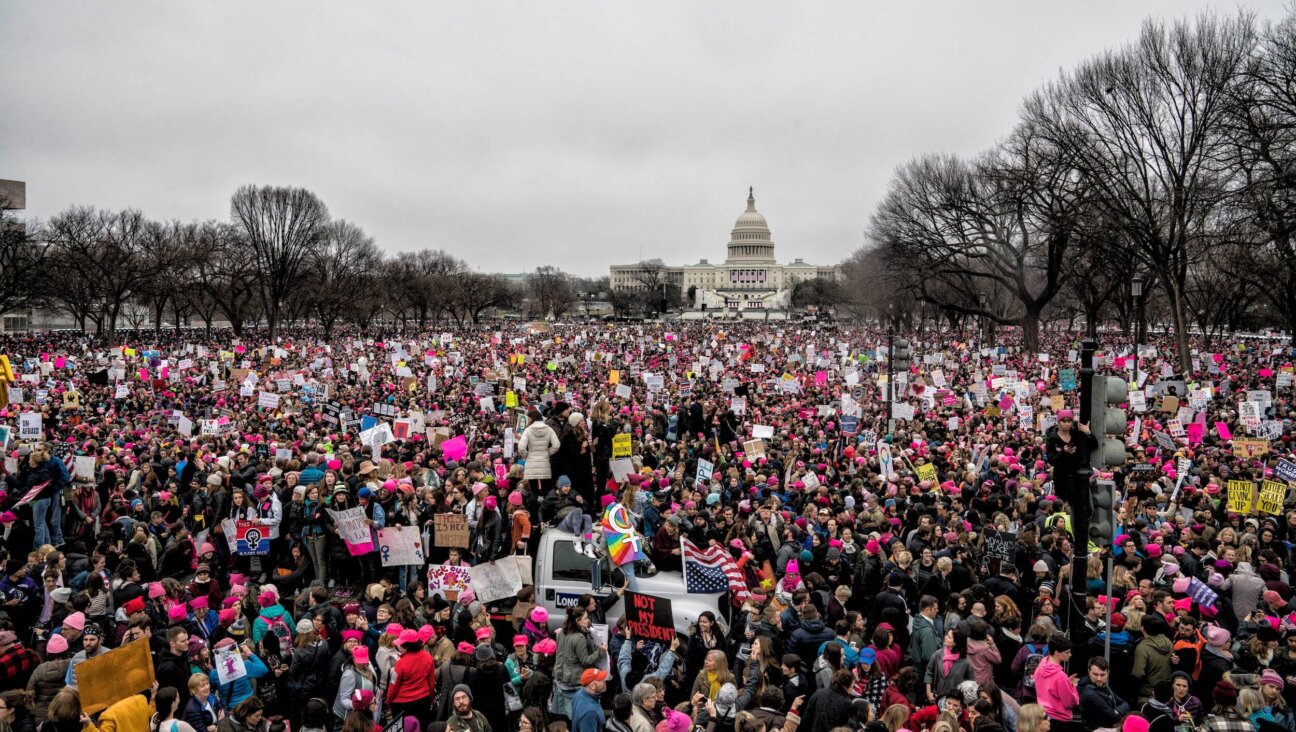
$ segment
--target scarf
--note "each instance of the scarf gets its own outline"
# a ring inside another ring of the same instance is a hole
[[[708,685],[708,698],[713,699],[717,696],[720,688],[722,684],[718,675],[718,673],[709,671],[705,673]]]
[[[954,663],[960,659],[959,654],[948,649],[943,649],[942,664],[943,662],[943,671],[946,675],[949,673]]]

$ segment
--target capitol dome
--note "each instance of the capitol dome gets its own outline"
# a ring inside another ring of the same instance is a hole
[[[728,247],[727,261],[774,261],[773,243],[767,221],[755,208],[754,190],[750,186],[746,209],[736,220]]]

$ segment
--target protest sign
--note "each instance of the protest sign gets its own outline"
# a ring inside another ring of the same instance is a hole
[[[771,439],[774,435],[774,430],[772,426],[766,425],[753,425],[752,432],[753,438],[766,439]]]
[[[423,549],[420,531],[417,527],[409,526],[392,526],[378,530],[378,550],[381,558],[382,566],[422,565],[424,561]]]
[[[710,461],[699,458],[697,462],[697,471],[695,481],[695,485],[701,485],[701,482],[712,479],[714,468],[714,464]]]
[[[937,479],[937,472],[935,466],[929,463],[926,463],[916,466],[916,471],[920,481],[931,481],[934,483]]]
[[[276,393],[263,391],[258,393],[258,407],[270,409],[277,409],[279,405],[280,395]]]
[[[626,433],[618,433],[612,437],[612,459],[630,458],[632,453],[632,438],[630,434]]]
[[[1296,481],[1296,463],[1286,459],[1280,459],[1277,463],[1274,469],[1274,474],[1279,478],[1285,481]]]
[[[1228,512],[1246,515],[1252,513],[1254,502],[1255,484],[1249,480],[1229,480],[1227,484],[1228,496]]]
[[[675,637],[675,625],[670,599],[627,590],[624,596],[626,622],[633,639],[653,640],[668,645]]]
[[[1270,449],[1270,441],[1266,439],[1244,439],[1240,438],[1233,441],[1233,454],[1238,457],[1249,458],[1258,457],[1269,454]]]
[[[625,506],[619,503],[612,503],[605,511],[600,522],[609,556],[617,566],[640,560],[646,557],[643,547],[643,540],[634,525]]]
[[[755,439],[743,442],[744,452],[748,460],[755,461],[766,456],[766,450],[764,440],[760,439]]]
[[[43,418],[41,413],[37,412],[26,412],[19,415],[19,438],[26,440],[37,440],[41,439],[42,433],[42,424]]]
[[[1004,532],[988,530],[984,532],[985,538],[985,556],[987,561],[996,560],[1003,562],[1012,563],[1015,559],[1017,543],[1017,536],[1010,532]]]
[[[480,564],[469,568],[472,587],[479,601],[488,603],[514,596],[522,589],[521,578],[515,562],[510,560]]]
[[[371,532],[363,509],[359,507],[353,507],[340,512],[329,509],[328,513],[337,526],[339,534],[343,539],[349,552],[353,557],[366,554],[374,550]]]
[[[76,680],[81,702],[81,711],[87,714],[95,714],[128,697],[151,688],[155,680],[154,668],[148,638],[141,638],[104,654],[82,661],[76,668]]]
[[[434,547],[452,547],[467,548],[469,541],[468,517],[462,513],[440,513],[434,514]]]
[[[268,555],[270,548],[270,528],[268,524],[259,520],[236,520],[235,525],[235,553],[239,555]]]
[[[222,686],[247,676],[246,666],[240,651],[237,646],[216,650],[213,665],[217,671],[219,682]]]
[[[96,458],[93,456],[76,456],[75,460],[74,479],[91,482],[95,481]]]
[[[1281,515],[1283,511],[1283,505],[1287,495],[1288,488],[1287,484],[1271,480],[1263,480],[1256,504],[1256,510],[1260,513],[1265,513],[1273,515]]]
[[[446,565],[430,565],[427,573],[429,595],[439,595],[453,601],[457,599],[459,593],[469,588],[471,581],[471,576],[467,567],[462,567]]]
[[[630,474],[635,472],[633,462],[629,457],[620,459],[610,460],[609,465],[610,471],[617,483],[624,483]]]

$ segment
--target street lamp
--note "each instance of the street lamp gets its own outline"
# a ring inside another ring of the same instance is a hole
[[[1132,378],[1137,387],[1139,371],[1139,332],[1141,299],[1143,292],[1143,280],[1136,277],[1131,280],[1130,289],[1133,302],[1133,319],[1132,334],[1134,346]]]

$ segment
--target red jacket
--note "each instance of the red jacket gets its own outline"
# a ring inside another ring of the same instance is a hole
[[[387,700],[389,704],[407,703],[423,699],[431,699],[434,693],[436,668],[434,660],[426,651],[421,649],[413,652],[408,652],[401,656],[393,668],[393,679],[387,688]]]

